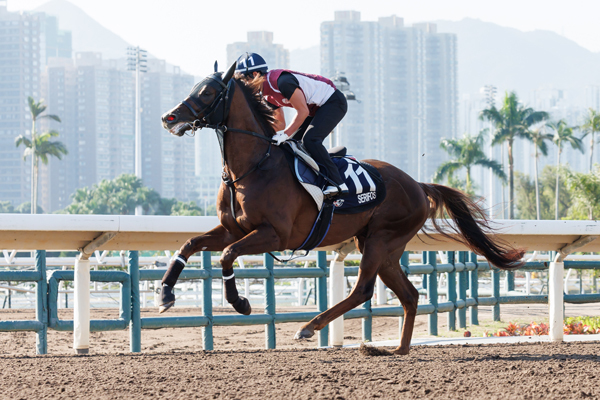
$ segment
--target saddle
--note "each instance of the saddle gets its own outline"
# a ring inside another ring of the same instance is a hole
[[[328,150],[329,155],[339,171],[349,189],[349,193],[345,196],[325,199],[322,190],[328,183],[317,162],[313,159],[299,142],[293,139],[285,142],[280,148],[284,149],[284,153],[294,176],[307,192],[311,195],[319,211],[310,233],[301,246],[293,251],[301,250],[308,251],[318,247],[328,232],[334,213],[341,214],[351,214],[365,211],[378,205],[385,199],[386,191],[382,177],[376,169],[367,163],[357,161],[353,156],[348,156],[346,147],[338,146]]]
[[[328,183],[317,163],[308,153],[300,143],[294,140],[289,140],[285,142],[290,151],[285,152],[290,167],[297,180],[312,197],[319,211],[329,202],[334,206],[334,212],[340,214],[351,214],[365,211],[379,204],[384,200],[386,193],[382,178],[378,171],[368,163],[359,161],[347,154],[346,147],[338,146],[328,150],[329,155],[336,166],[349,189],[349,193],[342,197],[335,197],[329,201],[324,198],[322,190]]]

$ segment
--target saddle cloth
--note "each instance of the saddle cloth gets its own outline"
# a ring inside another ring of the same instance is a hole
[[[300,183],[313,198],[320,212],[325,202],[333,204],[335,214],[351,214],[363,212],[378,205],[385,199],[386,191],[381,175],[374,167],[367,163],[358,161],[354,157],[346,155],[345,148],[337,147],[329,150],[332,160],[337,167],[349,190],[348,195],[332,200],[325,200],[321,190],[328,184],[325,178],[316,172],[306,160],[307,154],[299,155],[304,150],[293,142],[292,152],[285,152],[292,171]]]

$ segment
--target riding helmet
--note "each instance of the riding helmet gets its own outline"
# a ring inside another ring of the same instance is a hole
[[[247,52],[238,58],[236,68],[236,73],[246,74],[244,75],[250,74],[253,72],[259,72],[264,74],[268,71],[268,67],[266,62],[263,57],[256,53],[249,53]]]

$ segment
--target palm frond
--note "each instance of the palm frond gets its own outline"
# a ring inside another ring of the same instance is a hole
[[[455,161],[448,161],[441,164],[436,171],[433,178],[434,182],[440,182],[444,177],[448,176],[452,176],[454,172],[462,166],[461,164]]]

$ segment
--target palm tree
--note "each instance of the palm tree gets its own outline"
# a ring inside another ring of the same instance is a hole
[[[32,155],[32,160],[34,160],[32,164],[32,202],[31,213],[36,215],[37,209],[37,193],[38,169],[38,161],[41,160],[44,165],[48,165],[49,160],[49,156],[53,156],[61,160],[63,155],[69,154],[64,144],[58,141],[50,141],[50,139],[59,135],[59,133],[55,131],[50,131],[39,135],[34,135],[34,140],[31,140],[23,135],[19,135],[15,141],[16,148],[23,144],[26,148],[23,157],[25,161],[27,156]]]
[[[48,162],[48,155],[57,157],[58,159],[62,159],[62,154],[67,154],[66,147],[60,142],[52,142],[47,140],[58,135],[56,131],[47,132],[38,137],[36,129],[36,122],[41,119],[51,119],[61,123],[59,116],[49,114],[41,115],[47,108],[42,101],[36,103],[33,98],[29,95],[28,104],[32,119],[31,139],[21,135],[16,138],[15,143],[18,148],[23,143],[26,148],[24,155],[24,160],[28,155],[32,155],[31,160],[31,169],[32,173],[31,186],[31,212],[35,215],[37,208],[37,191],[38,169],[38,158],[42,158],[42,161],[46,166]]]
[[[559,187],[560,165],[560,157],[562,150],[562,143],[569,143],[573,149],[580,150],[583,154],[582,140],[574,136],[573,127],[569,127],[564,119],[563,119],[555,123],[548,124],[554,130],[553,143],[558,146],[557,157],[556,186],[555,203],[555,219],[558,220]]]
[[[491,169],[496,176],[505,181],[506,181],[506,176],[501,166],[498,162],[488,159],[483,150],[485,129],[474,137],[466,134],[460,139],[442,139],[440,146],[453,158],[439,166],[434,176],[434,181],[439,182],[445,177],[452,178],[454,173],[458,170],[464,168],[466,169],[466,192],[473,195],[471,175],[471,168],[474,166],[480,166]]]
[[[537,220],[540,220],[540,197],[539,193],[538,170],[538,165],[539,151],[545,156],[547,156],[548,149],[546,145],[546,140],[553,140],[553,135],[545,133],[545,125],[536,127],[535,129],[530,129],[526,131],[526,135],[527,139],[533,143],[535,151],[535,156],[534,160],[536,203],[536,212]]]
[[[581,139],[585,138],[587,135],[591,135],[590,146],[590,157],[589,172],[592,172],[594,151],[595,135],[596,133],[600,132],[600,113],[592,108],[589,108],[589,112],[585,119],[583,124],[580,129],[582,130],[583,134]]]
[[[588,220],[594,220],[594,211],[597,211],[600,204],[600,171],[597,165],[595,169],[589,173],[571,172],[567,173],[567,179],[568,188],[571,192],[575,200],[575,203],[571,210],[570,214],[577,214],[583,208],[587,213]]]
[[[494,105],[487,109],[481,110],[480,119],[490,121],[494,126],[495,130],[492,141],[492,145],[502,144],[506,141],[508,146],[509,180],[509,219],[514,219],[514,168],[513,147],[515,138],[519,137],[524,138],[528,137],[526,133],[529,128],[534,125],[545,120],[549,117],[547,113],[542,111],[536,111],[529,107],[525,107],[519,103],[517,96],[515,92],[505,93],[502,107],[498,110]]]

